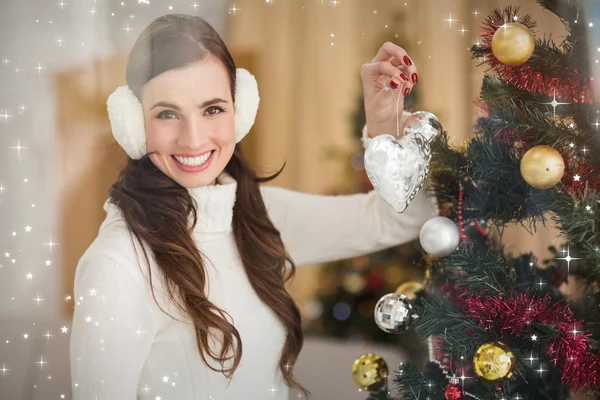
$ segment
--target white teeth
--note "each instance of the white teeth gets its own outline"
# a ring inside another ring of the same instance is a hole
[[[211,155],[212,151],[210,151],[200,156],[191,158],[192,157],[186,157],[174,156],[175,159],[181,163],[187,166],[199,166],[205,163]]]

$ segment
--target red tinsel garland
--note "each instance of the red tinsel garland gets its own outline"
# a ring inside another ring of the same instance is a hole
[[[495,71],[505,80],[514,86],[523,90],[553,97],[556,93],[557,101],[569,101],[575,103],[590,103],[597,102],[599,98],[592,78],[591,80],[582,78],[577,70],[570,66],[565,66],[561,69],[538,66],[531,66],[526,63],[519,66],[509,66],[501,63],[493,54],[491,44],[493,36],[497,29],[510,22],[517,22],[532,30],[536,26],[528,14],[513,21],[520,8],[509,8],[503,12],[495,10],[486,18],[482,32],[482,42],[481,49],[485,54],[486,60],[490,67]]]
[[[580,330],[583,324],[574,318],[569,306],[553,304],[548,294],[542,298],[536,298],[524,293],[509,296],[485,297],[469,293],[462,296],[459,305],[468,316],[479,323],[486,330],[496,329],[503,335],[520,336],[534,324],[548,325],[552,331],[558,331],[557,335],[551,339],[546,353],[554,364],[562,370],[562,382],[569,385],[573,390],[593,390],[600,393],[600,351],[597,355],[591,352],[588,339],[592,334]]]
[[[505,141],[507,144],[511,145],[517,142],[521,142],[524,136],[520,135],[518,131],[514,129],[510,129],[510,130],[501,131],[496,133],[496,138],[500,141]]]
[[[578,196],[583,196],[586,190],[597,190],[600,186],[600,176],[590,164],[577,159],[576,155],[570,154],[566,157],[563,157],[565,164],[565,172],[561,181],[563,186],[562,190],[569,195],[574,194]]]

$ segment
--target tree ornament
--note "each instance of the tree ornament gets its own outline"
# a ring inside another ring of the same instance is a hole
[[[388,368],[386,362],[379,355],[372,353],[368,353],[360,356],[354,361],[352,368],[352,377],[357,386],[362,390],[376,391],[381,389],[387,385]]]
[[[447,256],[456,250],[460,242],[460,231],[456,224],[451,219],[444,217],[438,216],[430,219],[422,226],[419,237],[421,246],[429,254],[439,257]]]
[[[530,186],[539,189],[548,189],[556,185],[561,180],[564,173],[565,165],[564,161],[560,153],[552,147],[544,145],[539,145],[533,147],[526,152],[522,158],[520,164],[520,171],[523,178]]]
[[[375,321],[378,327],[387,333],[397,334],[402,333],[410,327],[411,322],[411,318],[415,317],[410,299],[406,296],[401,294],[391,293],[384,296],[376,303],[374,314]]]
[[[366,285],[366,281],[362,274],[355,272],[351,272],[344,277],[342,283],[343,288],[350,293],[354,294],[358,294],[363,290]]]
[[[423,284],[418,282],[405,282],[400,285],[395,291],[396,294],[400,294],[404,295],[409,298],[409,300],[413,301],[416,297],[416,293],[424,288]]]
[[[508,66],[518,66],[523,64],[530,58],[534,51],[535,47],[535,40],[533,35],[529,29],[522,24],[521,23],[507,23],[497,29],[492,38],[492,52],[496,58],[502,63]]]
[[[461,400],[463,397],[464,391],[462,390],[457,386],[453,384],[448,384],[446,387],[444,394],[446,400]]]
[[[484,380],[493,383],[500,383],[506,379],[511,377],[513,372],[516,367],[516,357],[507,345],[498,341],[483,343],[477,350],[473,362],[475,373]]]
[[[403,131],[405,135],[401,138],[397,138],[389,134],[380,134],[370,140],[364,155],[364,167],[371,184],[381,197],[397,212],[403,212],[421,189],[429,172],[429,164],[431,157],[431,149],[430,145],[443,131],[441,124],[436,116],[427,112],[415,112],[405,119]]]

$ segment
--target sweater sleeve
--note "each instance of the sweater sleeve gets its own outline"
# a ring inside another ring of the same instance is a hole
[[[94,399],[103,400],[133,400],[137,398],[138,383],[157,330],[157,321],[146,294],[144,277],[141,273],[137,276],[110,258],[103,255],[88,257],[84,256],[77,267],[74,290],[75,309],[70,340],[70,363],[72,382],[72,395],[74,400]]]
[[[281,188],[271,187],[263,187],[263,195],[271,220],[280,232],[283,242],[289,255],[297,266],[333,261],[350,258],[370,253],[411,241],[418,238],[421,226],[430,218],[438,215],[436,196],[427,187],[423,187],[403,213],[397,213],[373,190],[368,193],[337,196],[331,196],[300,193]]]

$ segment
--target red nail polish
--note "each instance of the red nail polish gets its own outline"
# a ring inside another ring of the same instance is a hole
[[[402,73],[398,76],[401,76],[399,77],[405,81],[408,81],[408,77]]]
[[[409,58],[406,54],[403,58],[404,63],[408,66],[411,66],[412,64],[412,62],[410,58]]]
[[[407,97],[408,96],[410,92],[410,88],[405,88],[403,93],[404,97]]]
[[[391,88],[393,89],[397,89],[398,87],[398,83],[396,81],[392,80],[391,79],[390,84]]]
[[[411,76],[412,80],[414,84],[418,84],[418,77],[417,73],[413,73]]]

